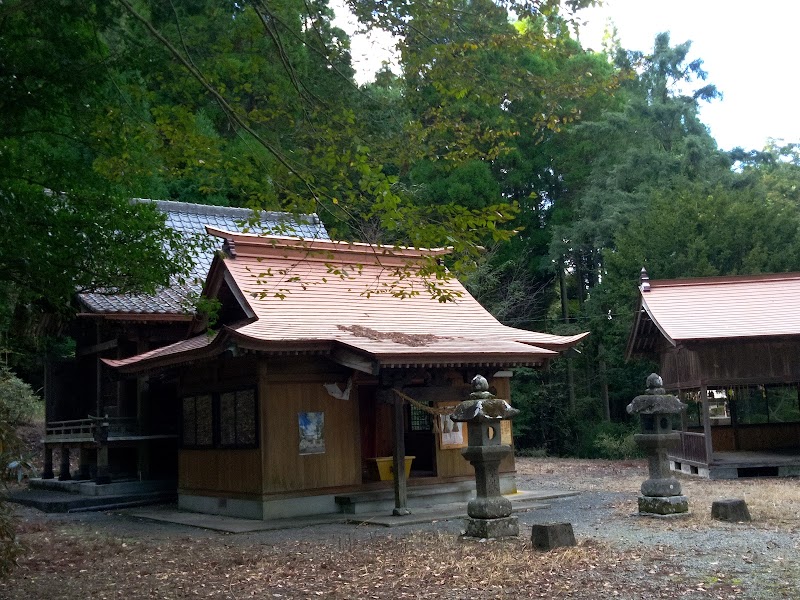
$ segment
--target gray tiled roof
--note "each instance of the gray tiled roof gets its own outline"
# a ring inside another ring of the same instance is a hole
[[[275,212],[261,212],[257,220],[252,210],[243,208],[233,208],[177,202],[140,199],[136,201],[154,203],[166,216],[167,225],[191,238],[208,240],[197,251],[194,268],[184,284],[177,281],[152,295],[85,293],[77,295],[85,311],[96,313],[183,314],[192,311],[187,299],[201,291],[212,262],[215,249],[220,245],[218,239],[207,235],[205,231],[206,224],[224,230],[259,232],[313,239],[329,239],[328,233],[316,215],[297,215]]]

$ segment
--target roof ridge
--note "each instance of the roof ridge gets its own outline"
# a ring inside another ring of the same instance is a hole
[[[321,223],[317,213],[305,214],[299,214],[275,211],[255,211],[249,208],[233,207],[227,207],[168,200],[159,200],[144,198],[133,198],[133,202],[150,203],[154,204],[164,212],[181,212],[199,215],[210,215],[217,216],[238,217],[249,220],[256,212],[261,220],[289,220],[293,219],[315,225]]]
[[[693,287],[713,285],[723,285],[767,281],[796,280],[800,279],[800,272],[789,272],[785,273],[766,273],[758,274],[685,278],[658,280],[649,279],[651,288],[682,287]]]
[[[389,258],[426,258],[439,256],[452,253],[452,248],[448,247],[430,248],[419,248],[397,245],[387,245],[353,241],[316,238],[309,239],[296,236],[276,235],[265,235],[256,233],[228,231],[219,227],[206,225],[205,229],[208,234],[228,240],[233,240],[237,247],[237,253],[241,253],[238,248],[243,247],[257,248],[264,251],[300,250],[306,252],[335,252],[341,254],[361,254]],[[321,260],[331,262],[331,257],[323,254]]]

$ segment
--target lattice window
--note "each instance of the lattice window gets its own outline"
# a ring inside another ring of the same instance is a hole
[[[431,431],[433,427],[433,422],[430,414],[411,404],[410,407],[410,427],[411,431]]]
[[[209,448],[216,447],[235,448],[258,447],[257,411],[258,406],[255,388],[235,391],[184,397],[182,403],[182,442],[184,447],[195,448]]]
[[[214,428],[213,409],[213,399],[211,395],[183,397],[183,418],[182,429],[183,445],[190,447],[212,447],[214,442],[213,433]]]
[[[220,393],[220,445],[224,446],[247,447],[257,444],[255,391],[251,389],[234,392]]]

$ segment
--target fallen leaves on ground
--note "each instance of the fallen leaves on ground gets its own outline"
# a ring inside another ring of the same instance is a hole
[[[29,550],[10,580],[0,584],[0,595],[11,600],[41,598],[57,599],[88,598],[110,599],[181,598],[479,598],[668,598],[685,597],[738,598],[737,588],[720,578],[714,582],[683,581],[679,568],[661,548],[624,553],[593,541],[547,553],[536,552],[522,539],[503,541],[470,540],[443,533],[416,533],[402,538],[382,533],[362,539],[342,537],[311,542],[290,541],[268,546],[231,544],[226,536],[201,539],[186,537],[168,540],[122,539],[74,525],[37,528],[23,535]]]

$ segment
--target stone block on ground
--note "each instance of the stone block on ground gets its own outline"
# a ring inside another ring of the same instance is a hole
[[[517,517],[513,516],[494,519],[483,519],[467,518],[464,536],[468,537],[483,538],[497,538],[518,536],[519,532],[519,525]]]
[[[713,501],[712,506],[711,515],[713,519],[730,522],[748,522],[752,520],[746,503],[743,499],[722,499]]]
[[[531,539],[533,548],[540,550],[547,551],[561,547],[576,546],[576,541],[571,523],[552,523],[550,524],[533,524]]]

